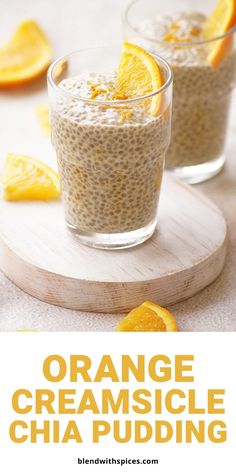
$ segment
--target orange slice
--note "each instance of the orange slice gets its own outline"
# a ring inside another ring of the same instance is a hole
[[[44,134],[48,136],[50,133],[50,128],[51,130],[50,124],[49,113],[49,109],[47,104],[37,104],[35,109],[39,124],[40,128],[41,128]]]
[[[115,85],[119,92],[126,96],[128,98],[138,98],[158,90],[163,84],[160,68],[154,58],[146,51],[140,47],[124,41],[122,48],[122,53],[120,62],[118,68],[117,76]],[[161,98],[157,93],[151,100],[150,113],[154,116],[158,114]]]
[[[123,319],[119,322],[117,326],[116,331],[123,332],[156,332],[179,331],[175,320],[172,314],[168,310],[153,303],[148,301],[146,301],[141,305],[133,310]]]
[[[218,0],[218,2],[215,9],[212,13],[207,19],[204,26],[203,32],[206,39],[212,39],[221,35],[222,35],[231,29],[236,23],[236,0]],[[233,43],[233,39],[232,35],[227,36],[227,37],[214,41],[210,44],[211,49],[208,56],[208,61],[216,68],[220,65],[222,61],[227,54],[231,47]]]
[[[31,200],[47,200],[57,198],[60,194],[60,183],[58,174],[55,172],[48,166],[42,162],[29,157],[11,153],[9,153],[6,158],[2,175],[3,193],[3,198],[8,201]]]
[[[17,329],[16,332],[36,332],[39,330],[35,329]]]
[[[22,21],[16,30],[12,38],[6,46],[0,49],[0,87],[15,86],[32,80],[42,74],[48,67],[52,59],[52,48],[44,33],[40,28],[35,21],[29,19]]]

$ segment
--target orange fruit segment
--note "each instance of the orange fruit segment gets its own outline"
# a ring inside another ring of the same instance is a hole
[[[209,40],[217,37],[222,35],[228,31],[234,26],[236,25],[236,0],[218,0],[216,7],[206,21],[203,29],[204,37]],[[233,36],[227,36],[224,38],[213,41],[210,44],[210,51],[208,56],[208,60],[214,68],[218,68],[224,58],[227,54],[230,48],[233,43]]]
[[[148,301],[147,301],[138,307],[133,309],[125,318],[120,321],[117,326],[116,331],[123,332],[157,332],[178,331],[177,324],[172,314],[168,310],[153,303]]]
[[[4,47],[0,48],[0,87],[16,86],[23,83],[30,81],[42,74],[48,67],[52,59],[52,48],[47,38],[44,33],[34,20],[29,19],[21,22],[10,41]]]
[[[49,113],[49,109],[47,104],[38,104],[35,109],[38,120],[40,127],[45,135],[49,135],[50,133],[50,126]]]
[[[162,75],[159,67],[153,56],[139,46],[124,41],[122,48],[122,52],[120,62],[118,68],[116,81],[115,85],[118,91],[129,99],[141,97],[156,91],[163,85]],[[154,116],[158,114],[161,97],[157,94],[151,99],[150,112]]]
[[[2,177],[3,193],[3,198],[7,201],[32,200],[47,200],[57,198],[60,194],[60,186],[59,177],[57,173],[44,163],[33,158],[12,153],[8,153],[4,165]]]

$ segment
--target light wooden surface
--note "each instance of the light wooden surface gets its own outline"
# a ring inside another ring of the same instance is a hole
[[[223,172],[209,182],[195,186],[219,206],[225,216],[228,227],[228,247],[226,263],[222,273],[215,282],[194,296],[170,307],[182,331],[236,331],[236,171],[236,100],[234,100],[230,122],[230,129],[227,150],[227,163]],[[111,43],[118,44],[122,37],[120,15],[127,0],[71,0],[66,4],[61,0],[47,1],[49,0],[1,0],[1,20],[0,43],[9,37],[11,29],[18,23],[19,19],[30,16],[37,19],[47,32],[53,44],[56,57],[74,49]],[[0,271],[0,331],[14,331],[18,329],[35,329],[45,331],[113,331],[117,322],[123,314],[96,314],[66,309],[44,303],[28,295],[13,284]],[[34,108],[37,103],[44,103],[47,96],[45,80],[39,80],[25,89],[0,93],[0,169],[6,152],[20,152],[43,160],[55,167],[55,156],[49,140],[42,135],[37,124]]]
[[[222,214],[208,199],[192,188],[167,175],[163,183],[160,205],[158,231],[145,243],[137,247],[120,251],[107,251],[94,249],[80,244],[77,239],[65,226],[61,202],[31,202],[1,203],[0,208],[0,267],[10,280],[26,292],[45,302],[72,309],[96,312],[124,312],[148,299],[155,301],[163,305],[172,304],[190,297],[210,284],[221,272],[225,260],[226,246],[226,224]]]

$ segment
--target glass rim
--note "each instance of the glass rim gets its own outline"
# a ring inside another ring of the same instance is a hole
[[[154,42],[169,48],[173,47],[174,48],[179,46],[189,48],[207,44],[219,40],[221,40],[227,37],[236,32],[236,25],[231,28],[227,31],[221,35],[216,36],[212,38],[204,40],[198,40],[189,42],[185,41],[159,41],[153,37],[149,37],[138,30],[138,29],[131,25],[128,17],[131,7],[135,4],[140,2],[140,0],[132,0],[125,9],[123,13],[123,21],[128,25],[130,29],[143,38],[148,41]]]
[[[173,75],[172,70],[170,66],[166,60],[157,54],[151,53],[149,54],[156,60],[166,67],[168,74],[168,76],[163,85],[158,89],[148,94],[144,95],[140,97],[132,98],[124,100],[95,100],[81,97],[74,94],[67,90],[60,87],[55,81],[53,77],[53,73],[56,66],[61,62],[65,62],[71,57],[79,53],[88,51],[97,50],[114,49],[114,46],[99,46],[97,47],[92,47],[76,50],[68,54],[61,56],[53,62],[50,66],[48,70],[47,75],[48,84],[55,90],[63,95],[74,99],[84,103],[91,104],[99,106],[106,106],[110,107],[118,105],[125,105],[138,102],[147,99],[151,98],[165,91],[172,84],[173,80]]]

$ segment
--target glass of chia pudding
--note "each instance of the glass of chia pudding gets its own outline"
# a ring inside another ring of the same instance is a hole
[[[160,57],[152,55],[152,59],[159,68],[162,79],[161,87],[151,93],[135,98],[128,98],[116,89],[116,72],[122,48],[106,47],[78,51],[56,61],[51,66],[48,73],[49,102],[52,134],[52,142],[56,151],[61,182],[66,224],[78,237],[81,242],[93,247],[108,249],[116,249],[134,246],[143,242],[153,234],[157,221],[157,210],[162,178],[165,154],[170,141],[171,101],[172,103],[172,75],[168,63]],[[154,104],[158,105],[153,113]]]
[[[236,49],[235,45],[236,29],[236,16],[231,27],[223,34],[206,39],[206,21],[216,6],[217,0],[201,0],[197,2],[193,0],[154,0],[135,0],[130,3],[124,15],[124,26],[126,38],[154,53],[159,54],[167,60],[172,67],[174,79],[172,124],[171,143],[166,155],[166,167],[174,172],[181,178],[189,183],[197,183],[208,179],[217,174],[223,167],[225,160],[225,143],[231,98],[236,78]]]

